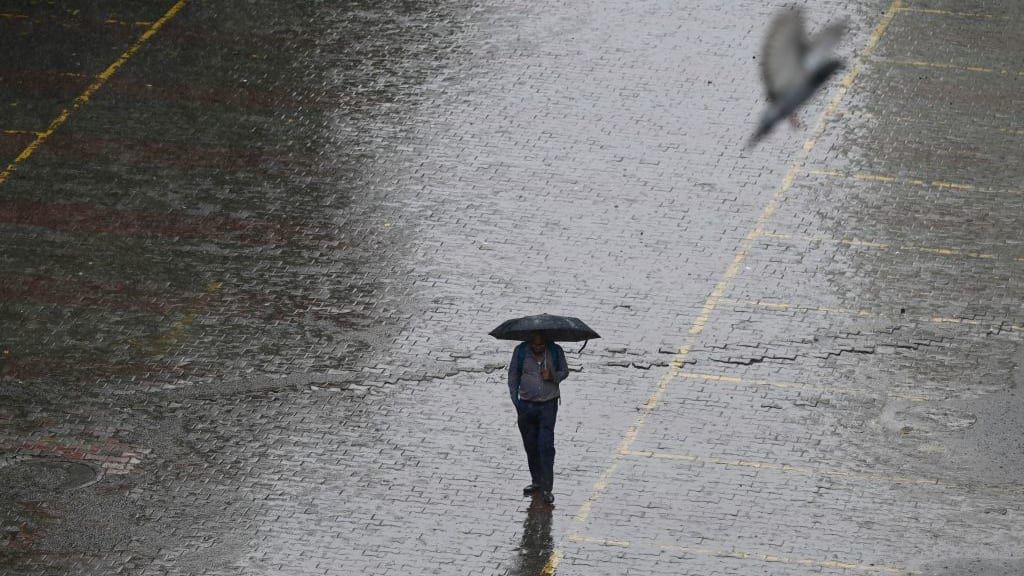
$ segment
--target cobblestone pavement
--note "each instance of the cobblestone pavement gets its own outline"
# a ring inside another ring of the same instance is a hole
[[[1014,2],[922,0],[815,3],[807,12],[814,25],[848,16],[844,76],[801,112],[802,128],[781,127],[756,149],[743,149],[763,104],[756,59],[765,25],[782,2],[534,1],[317,2],[124,0],[65,2],[0,0],[0,40],[7,56],[0,77],[0,239],[0,574],[171,575],[379,574],[1018,575],[1024,572],[1024,420],[1022,167],[1024,10]],[[544,311],[580,316],[604,336],[581,353],[572,347],[558,430],[554,509],[518,495],[528,476],[503,378],[511,347],[485,334],[507,317]]]

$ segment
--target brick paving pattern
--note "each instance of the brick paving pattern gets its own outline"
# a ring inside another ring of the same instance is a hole
[[[1024,572],[1021,455],[1024,309],[1020,87],[1023,10],[1009,2],[921,0],[815,3],[806,10],[812,27],[846,16],[851,28],[841,47],[846,74],[800,112],[802,127],[781,126],[757,148],[743,148],[763,105],[756,60],[766,23],[784,3],[564,2],[297,3],[125,0],[55,3],[0,0],[0,42],[8,55],[0,79],[0,218],[0,574],[266,575],[277,574],[713,575],[894,574],[1002,576]],[[604,336],[582,351],[567,345],[570,367],[558,428],[554,509],[519,495],[529,476],[503,379],[511,346],[485,335],[505,318],[545,311],[579,316]]]

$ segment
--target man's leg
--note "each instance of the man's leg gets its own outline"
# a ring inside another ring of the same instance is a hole
[[[543,471],[538,446],[539,420],[536,407],[529,402],[521,402],[522,408],[518,413],[518,423],[527,457],[532,483],[538,486],[543,487]]]
[[[541,461],[544,491],[551,492],[553,485],[553,469],[555,456],[554,435],[559,400],[555,399],[540,405],[540,413],[538,439],[539,457]]]

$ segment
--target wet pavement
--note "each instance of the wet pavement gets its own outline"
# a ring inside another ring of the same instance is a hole
[[[454,2],[157,2],[150,0],[58,2],[0,0],[0,41],[9,57],[0,71],[0,156],[10,165],[0,181],[0,574],[338,574],[830,574],[1015,575],[1023,572],[1024,370],[1024,223],[1020,214],[1024,8],[995,1],[823,2],[807,10],[813,25],[848,16],[844,76],[801,112],[802,128],[781,127],[754,150],[743,149],[763,104],[756,59],[766,22],[782,3]],[[512,347],[485,334],[505,318],[547,311],[580,317],[604,336],[581,353],[571,345],[557,433],[555,508],[519,495],[529,476],[503,378]]]

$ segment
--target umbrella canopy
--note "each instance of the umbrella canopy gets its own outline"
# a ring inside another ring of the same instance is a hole
[[[545,314],[530,316],[508,320],[490,332],[490,336],[503,340],[528,341],[534,333],[539,333],[553,341],[574,342],[600,338],[598,334],[578,318]]]

